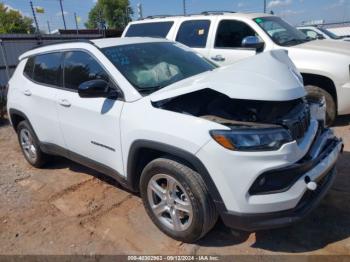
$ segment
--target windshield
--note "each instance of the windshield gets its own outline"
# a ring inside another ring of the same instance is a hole
[[[332,39],[339,39],[342,38],[338,36],[326,29],[322,28],[318,28],[319,30],[328,36]]]
[[[126,78],[140,93],[149,94],[158,90],[166,86],[190,77],[217,68],[214,64],[210,63],[192,51],[181,48],[178,44],[169,42],[155,42],[151,43],[142,43],[119,46],[115,46],[101,49],[106,56]]]
[[[276,44],[283,46],[291,46],[299,44],[306,42],[310,40],[306,35],[295,28],[280,18],[278,17],[263,17],[259,18],[255,18],[254,20],[271,38]]]

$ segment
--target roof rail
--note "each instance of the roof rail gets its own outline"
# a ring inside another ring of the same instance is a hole
[[[73,40],[68,40],[66,41],[62,40],[58,40],[54,42],[50,43],[44,44],[39,43],[38,46],[32,48],[29,50],[33,50],[39,48],[53,45],[69,43],[88,43],[94,45],[95,45],[91,40],[87,39],[73,39],[75,40],[71,39]]]
[[[218,15],[226,13],[237,13],[233,11],[217,10],[218,11],[213,10],[215,11],[204,11],[200,13],[203,15],[205,15],[218,14]]]
[[[152,16],[148,16],[142,19],[149,19],[162,18],[171,17],[180,16],[178,15],[150,15]]]

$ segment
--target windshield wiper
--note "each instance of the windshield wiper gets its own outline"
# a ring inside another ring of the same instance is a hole
[[[280,44],[284,46],[294,44],[300,44],[311,41],[311,39],[291,39],[287,41],[286,41]]]
[[[165,86],[161,86],[159,85],[160,86],[144,87],[139,87],[138,90],[140,93],[145,93],[147,94],[152,93],[159,90],[163,88]]]

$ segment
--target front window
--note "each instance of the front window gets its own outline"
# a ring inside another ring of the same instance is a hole
[[[254,20],[271,38],[276,44],[283,46],[291,46],[299,44],[306,42],[310,40],[306,35],[280,18],[278,17],[262,17],[260,18],[255,18]]]
[[[155,42],[151,43],[143,43],[109,47],[101,49],[106,56],[135,88],[142,94],[149,94],[166,86],[190,77],[208,71],[212,70],[216,67],[192,51],[180,47],[179,44],[168,42]]]

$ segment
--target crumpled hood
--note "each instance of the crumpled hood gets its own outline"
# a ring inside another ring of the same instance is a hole
[[[266,52],[238,62],[232,65],[226,66],[185,79],[168,86],[150,95],[151,101],[155,102],[175,97],[203,89],[209,88],[226,95],[234,99],[259,100],[270,101],[286,101],[296,99],[305,96],[305,90],[302,81],[302,77],[288,56],[286,51],[282,50],[275,50]]]
[[[341,54],[350,55],[350,43],[347,41],[342,41],[322,40],[313,40],[315,41],[311,41],[292,47],[289,48],[292,49],[306,49],[314,51],[321,51],[335,53]]]

